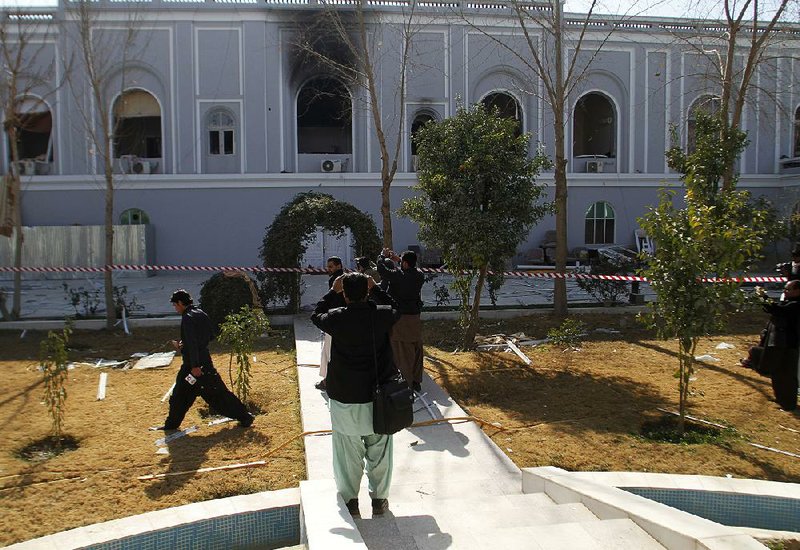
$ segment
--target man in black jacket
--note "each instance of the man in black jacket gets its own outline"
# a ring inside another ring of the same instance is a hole
[[[783,298],[777,302],[765,302],[762,308],[771,315],[765,337],[764,348],[758,370],[770,374],[775,399],[783,410],[793,410],[797,407],[798,373],[798,348],[800,348],[800,280],[790,280],[785,284]]]
[[[402,316],[392,329],[391,342],[396,363],[404,377],[414,391],[420,391],[423,369],[423,354],[422,331],[420,314],[422,307],[421,290],[424,283],[424,275],[416,268],[417,256],[414,251],[404,251],[400,257],[389,249],[384,249],[377,262],[377,268],[383,282],[387,282],[387,292],[396,302]],[[399,264],[400,268],[391,269],[387,264],[389,259]]]
[[[247,410],[243,403],[227,388],[213,365],[208,346],[213,337],[212,323],[206,313],[194,305],[190,293],[180,288],[172,294],[171,301],[176,312],[181,315],[181,340],[172,342],[174,347],[181,352],[183,362],[176,379],[176,383],[169,401],[169,412],[162,429],[167,430],[178,429],[188,410],[199,394],[217,413],[238,420],[241,426],[248,427],[253,423],[254,418]]]
[[[338,490],[352,515],[359,515],[358,494],[362,475],[366,470],[372,502],[373,516],[383,514],[388,508],[388,495],[392,474],[393,436],[375,434],[373,430],[373,392],[377,381],[383,381],[396,374],[389,337],[391,327],[399,317],[398,309],[391,307],[393,301],[371,278],[359,273],[348,273],[335,281],[333,287],[317,305],[311,319],[316,326],[332,336],[331,355],[326,381],[331,416],[334,476]],[[342,297],[345,301],[346,307],[334,307]]]

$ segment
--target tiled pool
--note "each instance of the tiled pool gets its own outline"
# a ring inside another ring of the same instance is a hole
[[[749,527],[772,530],[800,532],[800,499],[776,496],[699,490],[643,487],[619,487],[624,490],[689,513],[729,526]]]
[[[212,518],[161,530],[142,533],[125,538],[87,546],[86,550],[156,550],[164,548],[194,550],[265,549],[275,549],[298,544],[300,539],[299,505],[242,513],[231,516]]]

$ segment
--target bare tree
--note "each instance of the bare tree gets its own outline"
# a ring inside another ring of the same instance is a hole
[[[116,320],[116,306],[113,293],[113,273],[109,266],[113,265],[114,237],[114,198],[115,182],[113,149],[114,139],[120,120],[114,116],[112,102],[113,92],[125,91],[126,76],[131,58],[131,51],[136,34],[136,12],[126,6],[124,10],[125,15],[122,24],[101,26],[101,16],[114,12],[101,10],[95,1],[89,0],[76,0],[68,5],[65,17],[70,27],[68,31],[73,48],[71,52],[76,57],[74,69],[67,74],[74,100],[83,122],[83,127],[90,141],[90,157],[93,170],[99,165],[105,186],[104,292],[107,328],[112,328]]]
[[[555,268],[557,272],[565,273],[567,257],[567,197],[568,193],[566,125],[571,115],[568,108],[570,98],[616,28],[616,24],[628,18],[627,13],[610,20],[606,15],[604,20],[592,19],[598,0],[592,0],[586,15],[565,17],[562,0],[547,0],[534,4],[521,0],[510,0],[509,7],[521,33],[524,47],[520,48],[518,42],[510,42],[504,37],[495,35],[484,26],[474,24],[466,13],[463,18],[475,29],[508,52],[522,64],[530,74],[533,83],[527,92],[540,97],[549,105],[553,119],[554,141],[553,145],[554,165],[556,237]],[[556,278],[554,282],[554,313],[560,317],[567,314],[566,280]],[[537,86],[540,82],[543,90],[541,94]]]
[[[373,123],[381,161],[381,209],[383,246],[394,249],[391,212],[391,186],[398,168],[404,125],[406,90],[406,73],[414,30],[415,3],[411,2],[401,10],[402,16],[398,22],[386,23],[379,12],[380,6],[370,10],[368,0],[356,0],[346,8],[336,1],[330,4],[325,0],[320,0],[319,4],[322,8],[311,25],[307,25],[298,35],[296,46],[301,57],[314,62],[322,69],[342,79],[351,86],[362,91]],[[399,52],[395,50],[392,54],[399,54],[398,84],[394,92],[393,108],[388,112],[383,111],[382,94],[387,89],[380,82],[380,69],[383,61],[389,58],[388,53],[382,50],[383,43],[382,34],[388,39],[393,32],[399,33]]]
[[[750,91],[755,86],[754,79],[759,66],[774,59],[771,49],[777,40],[797,40],[798,27],[782,24],[790,7],[797,7],[797,0],[777,0],[771,4],[757,0],[723,0],[721,7],[722,17],[718,20],[703,20],[695,22],[696,32],[676,33],[676,37],[692,51],[704,58],[711,69],[709,86],[716,88],[719,100],[718,113],[723,123],[720,138],[725,141],[730,140],[742,126],[742,121]],[[734,187],[735,160],[727,166],[722,178],[722,189],[728,191]]]
[[[51,31],[52,19],[50,13],[13,9],[0,12],[0,66],[4,73],[0,81],[0,108],[3,114],[3,128],[7,136],[9,149],[7,174],[4,176],[9,210],[13,230],[3,234],[14,239],[14,273],[12,306],[9,318],[18,319],[21,315],[21,274],[23,241],[22,226],[22,194],[20,162],[22,160],[19,139],[35,122],[38,113],[32,111],[43,105],[42,94],[53,94],[57,86],[53,86],[52,78],[47,78],[52,72],[53,59],[42,61],[44,46]],[[38,106],[30,105],[35,96]]]

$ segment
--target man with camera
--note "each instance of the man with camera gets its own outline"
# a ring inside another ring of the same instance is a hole
[[[752,365],[758,372],[771,378],[775,399],[783,410],[793,410],[797,407],[798,374],[798,348],[800,348],[800,280],[791,280],[786,283],[782,298],[777,302],[768,298],[762,287],[756,287],[756,293],[763,301],[762,307],[771,317],[764,335],[759,359],[751,350],[751,357],[756,356],[756,364]]]
[[[794,280],[800,280],[800,243],[796,243],[791,252],[791,261],[780,263],[776,265],[776,271],[778,272],[789,281]]]

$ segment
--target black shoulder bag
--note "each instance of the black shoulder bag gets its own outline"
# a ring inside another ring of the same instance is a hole
[[[399,371],[387,380],[381,383],[378,365],[375,338],[375,325],[373,317],[372,329],[373,351],[376,379],[376,384],[373,396],[373,431],[377,434],[390,435],[410,426],[413,422],[413,407],[414,395],[407,382]]]

